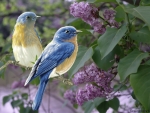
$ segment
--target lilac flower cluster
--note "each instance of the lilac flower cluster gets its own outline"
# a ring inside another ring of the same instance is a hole
[[[93,99],[97,97],[107,97],[109,93],[111,93],[113,90],[110,86],[111,79],[113,78],[113,74],[109,73],[111,72],[106,72],[99,69],[98,69],[94,63],[93,63],[90,65],[85,67],[84,70],[81,71],[75,74],[73,80],[72,80],[75,85],[77,85],[81,84],[86,83],[85,87],[80,89],[76,92],[76,94],[73,93],[73,94],[67,91],[65,94],[66,95],[67,95],[67,99],[71,101],[76,102],[72,100],[76,99],[75,100],[78,105],[81,105],[86,101]],[[71,99],[68,98],[69,96]],[[92,85],[94,84],[95,82],[95,85]],[[93,84],[91,84],[92,82]]]
[[[70,100],[71,103],[73,104],[77,103],[75,98],[76,96],[75,92],[72,91],[74,90],[67,90],[64,94],[64,98]]]
[[[106,29],[105,25],[104,25],[102,20],[98,17],[101,17],[99,16],[99,12],[98,8],[86,2],[78,2],[80,3],[74,2],[76,3],[71,4],[70,9],[70,13],[75,17],[81,18],[83,21],[87,23],[94,28],[94,31],[99,33],[102,34],[106,31]],[[119,25],[114,19],[115,13],[113,10],[112,10],[105,10],[103,15],[105,20],[111,25],[117,27],[118,29]]]
[[[100,72],[94,63],[93,63],[90,65],[85,67],[84,70],[81,71],[76,73],[74,76],[73,80],[72,80],[75,85],[76,85],[88,82],[94,82],[95,76],[100,74]]]
[[[82,2],[78,3],[76,2],[72,4],[71,3],[70,9],[70,13],[75,17],[76,17],[80,18],[94,28],[94,32],[95,31],[102,34],[104,33],[106,29],[105,28],[103,24],[102,25],[102,21],[101,23],[98,17],[99,17],[99,15],[98,8],[97,8],[86,2]]]
[[[89,100],[95,99],[97,97],[106,97],[106,95],[102,88],[95,86],[91,84],[86,84],[86,85],[83,89],[79,89],[76,94],[76,100],[78,105],[81,105],[85,102]]]
[[[25,86],[24,87],[25,81],[26,80],[22,80],[18,81],[14,81],[11,86],[13,89],[20,88],[27,88],[28,86],[29,85]]]
[[[115,16],[115,11],[114,10],[106,9],[103,13],[104,19],[108,22],[113,26],[117,28],[119,28],[119,24],[114,20]]]

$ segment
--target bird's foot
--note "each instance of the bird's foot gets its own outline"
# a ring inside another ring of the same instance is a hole
[[[12,61],[12,64],[17,65],[19,64],[19,61]]]

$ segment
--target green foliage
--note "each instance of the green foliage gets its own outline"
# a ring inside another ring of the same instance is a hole
[[[125,19],[125,15],[126,15],[122,7],[121,6],[117,6],[115,9],[116,12],[115,19],[118,23],[119,22],[123,21]]]
[[[101,59],[102,59],[107,55],[110,53],[120,40],[123,36],[125,33],[127,29],[126,26],[122,26],[120,29],[112,28],[107,28],[106,32],[99,38],[98,43],[101,55]]]
[[[145,43],[150,44],[150,33],[148,27],[144,27],[142,28],[138,31],[135,31],[131,32],[130,37],[134,40],[139,43],[141,42]]]
[[[86,61],[87,61],[92,57],[93,53],[93,49],[91,48],[90,47],[87,51],[86,48],[87,47],[80,46],[79,48],[78,55],[75,62],[72,67],[69,71],[68,74],[71,76],[77,72],[80,67],[81,69],[82,65],[83,67]]]
[[[150,84],[150,75],[149,77],[150,71],[149,72],[150,66],[146,65],[142,65],[144,66],[140,66],[140,67],[137,72],[137,73],[129,75],[131,76],[130,78],[130,82],[132,87],[134,91],[134,93],[139,102],[143,105],[146,110],[150,110],[150,97],[149,99],[150,95],[150,86],[149,88]]]
[[[136,73],[140,64],[142,59],[148,57],[148,53],[143,53],[137,50],[135,50],[133,51],[125,57],[122,59],[120,61],[118,65],[118,71],[121,81],[123,81],[127,78],[126,77],[133,73]]]
[[[92,57],[93,60],[98,67],[104,70],[107,70],[111,68],[115,61],[114,57],[115,59],[115,55],[117,55],[121,57],[122,57],[123,53],[121,48],[118,46],[116,46],[107,56],[102,59],[101,60],[101,55],[99,49],[99,47],[96,47],[94,51],[94,53]]]
[[[9,102],[10,102],[11,105],[13,109],[18,108],[19,108],[19,112],[22,113],[38,113],[38,111],[32,111],[30,100],[28,100],[28,94],[26,93],[20,93],[19,91],[15,91],[11,94],[3,97],[3,105],[4,105]]]

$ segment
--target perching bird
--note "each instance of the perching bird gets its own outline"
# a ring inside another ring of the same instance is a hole
[[[22,13],[18,18],[15,25],[13,34],[12,39],[12,45],[14,56],[16,61],[19,61],[19,64],[27,67],[31,67],[33,66],[33,62],[35,62],[36,58],[38,58],[41,54],[43,50],[41,43],[40,37],[39,37],[37,32],[36,31],[34,27],[37,17],[40,17],[35,14],[36,13],[30,12],[24,12],[26,13]]]
[[[32,107],[33,110],[38,110],[39,107],[41,103],[44,91],[49,79],[53,74],[57,74],[61,75],[67,72],[72,66],[76,58],[77,53],[78,49],[77,38],[77,33],[82,31],[80,31],[75,29],[75,28],[71,26],[67,26],[59,29],[55,34],[53,39],[46,47],[39,58],[34,65],[25,83],[26,86],[30,81],[31,81],[38,76],[40,77],[40,82],[38,90],[34,101]]]

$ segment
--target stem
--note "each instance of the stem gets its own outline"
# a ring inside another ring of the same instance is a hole
[[[11,60],[7,61],[4,65],[0,67],[0,71],[5,68],[10,64],[12,64],[25,68],[27,70],[31,69],[32,68],[20,65],[18,61],[14,61]]]

